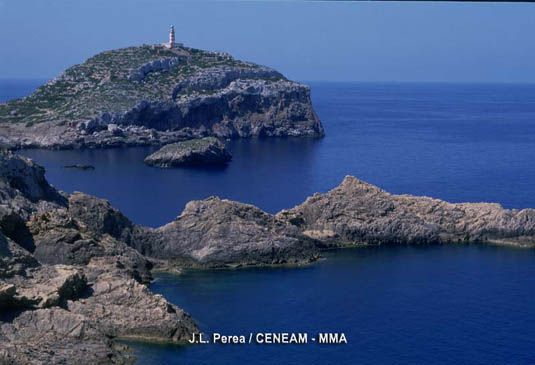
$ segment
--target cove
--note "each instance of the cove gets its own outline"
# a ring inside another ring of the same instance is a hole
[[[535,361],[535,317],[531,309],[535,303],[535,294],[532,283],[535,272],[535,251],[485,246],[459,245],[438,247],[394,247],[356,248],[327,252],[323,261],[303,268],[256,269],[191,271],[179,276],[160,274],[150,288],[191,313],[206,334],[216,332],[236,335],[261,332],[306,332],[310,336],[320,332],[342,332],[348,337],[348,344],[328,344],[252,345],[209,344],[184,347],[133,344],[140,364],[221,364],[246,363],[271,364],[275,359],[282,364],[307,363],[463,363],[477,364],[500,363],[529,363]]]
[[[175,218],[188,201],[215,195],[256,205],[271,213],[296,205],[315,192],[325,192],[339,184],[345,175],[352,174],[394,193],[425,195],[454,202],[493,201],[507,208],[535,207],[535,123],[535,85],[475,84],[389,84],[311,83],[313,104],[325,127],[326,138],[318,140],[268,139],[229,141],[234,158],[227,168],[161,170],[143,165],[143,158],[155,149],[149,148],[71,151],[20,151],[46,167],[48,181],[67,192],[78,190],[107,199],[137,223],[158,227]],[[150,288],[191,313],[203,331],[235,334],[264,331],[305,332],[344,332],[348,338],[348,345],[213,345],[185,347],[165,347],[134,344],[139,363],[211,363],[226,364],[248,361],[271,363],[275,357],[279,362],[366,363],[527,363],[534,362],[535,317],[533,313],[535,257],[533,251],[485,246],[447,246],[439,247],[392,247],[364,248],[327,252],[322,262],[302,268],[191,271],[181,276],[159,275]],[[74,163],[94,165],[95,171],[66,170],[60,167]]]

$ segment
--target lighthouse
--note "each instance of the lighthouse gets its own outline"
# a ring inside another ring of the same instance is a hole
[[[174,27],[172,24],[170,28],[169,39],[169,46],[167,47],[171,48],[174,47],[175,43],[175,34]]]
[[[177,43],[175,40],[175,33],[174,26],[172,25],[170,26],[169,37],[169,42],[163,43],[161,44],[162,46],[170,49],[178,47],[183,47],[183,43]]]

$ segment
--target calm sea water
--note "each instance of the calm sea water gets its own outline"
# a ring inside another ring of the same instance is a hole
[[[452,201],[496,201],[508,208],[535,207],[535,85],[399,84],[311,83],[313,103],[325,127],[326,137],[320,140],[246,140],[229,142],[235,158],[227,168],[162,170],[145,166],[141,160],[154,149],[141,148],[88,151],[22,151],[46,167],[48,180],[65,191],[81,190],[107,199],[138,223],[157,226],[174,219],[187,201],[214,195],[255,204],[269,212],[291,207],[315,192],[325,192],[337,185],[349,173],[395,193],[427,195]],[[329,252],[320,264],[298,269],[260,269],[190,272],[181,276],[160,275],[150,288],[192,313],[203,331],[236,334],[263,331],[305,331],[311,336],[319,332],[345,332],[349,345],[202,345],[184,348],[136,345],[140,364],[208,363],[227,364],[244,362],[293,364],[307,363],[531,363],[535,362],[535,251],[492,247],[460,246],[415,248],[369,248]],[[4,82],[0,82],[0,99],[27,94],[37,83]],[[95,171],[68,171],[60,167],[72,163],[93,164]]]

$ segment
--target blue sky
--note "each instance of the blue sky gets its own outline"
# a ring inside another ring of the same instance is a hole
[[[300,80],[372,81],[535,82],[535,4],[516,3],[338,2],[302,1],[146,0],[95,0],[87,1],[57,0],[0,0],[0,78],[51,78],[72,64],[80,63],[98,51],[146,43],[159,43],[166,40],[169,24],[175,25],[178,40],[190,46],[231,52],[236,57],[275,67],[290,78]]]

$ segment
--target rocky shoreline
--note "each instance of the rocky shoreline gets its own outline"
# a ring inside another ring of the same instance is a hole
[[[193,319],[181,309],[148,289],[152,271],[209,268],[308,264],[317,261],[323,249],[362,245],[408,245],[423,244],[488,243],[535,248],[535,209],[508,210],[491,203],[466,203],[454,204],[431,198],[392,194],[349,175],[338,187],[324,194],[316,194],[294,208],[271,215],[254,206],[215,197],[190,202],[175,220],[161,227],[151,228],[135,224],[105,200],[78,192],[68,195],[57,190],[46,181],[43,168],[28,159],[9,152],[0,152],[0,362],[9,364],[42,363],[130,363],[134,360],[116,340],[125,339],[180,344],[199,331]]]
[[[146,157],[144,161],[147,165],[163,168],[167,168],[187,166],[224,165],[232,159],[232,155],[228,151],[224,143],[214,137],[207,137],[200,139],[193,139],[181,142],[174,143],[166,145],[155,152]]]
[[[82,194],[67,195],[56,190],[46,182],[43,169],[31,161],[8,152],[1,152],[0,160],[0,363],[13,364],[107,363],[112,364],[130,363],[134,360],[116,340],[129,339],[182,344],[198,329],[189,315],[160,296],[150,292],[145,284],[151,280],[149,260],[123,241],[114,238],[115,230],[123,215],[114,216],[115,210],[105,211],[108,206],[104,201],[97,200],[93,206],[86,206],[87,200],[94,199]],[[89,216],[96,219],[87,225],[84,219]]]
[[[337,187],[325,194],[316,194],[297,207],[277,213],[277,218],[289,221],[300,228],[302,234],[316,240],[321,247],[342,247],[348,245],[406,245],[472,243],[489,243],[521,247],[535,247],[535,209],[505,209],[498,203],[450,203],[437,199],[408,195],[395,195],[352,176],[346,176],[342,183]]]
[[[127,48],[103,52],[92,57],[82,64],[67,69],[57,78],[40,87],[29,96],[0,104],[0,147],[11,149],[37,148],[58,149],[100,148],[150,145],[158,146],[190,139],[211,136],[222,138],[281,137],[322,137],[325,132],[311,104],[309,87],[286,79],[282,74],[270,68],[238,60],[212,52],[179,46],[169,49],[160,45]]]

